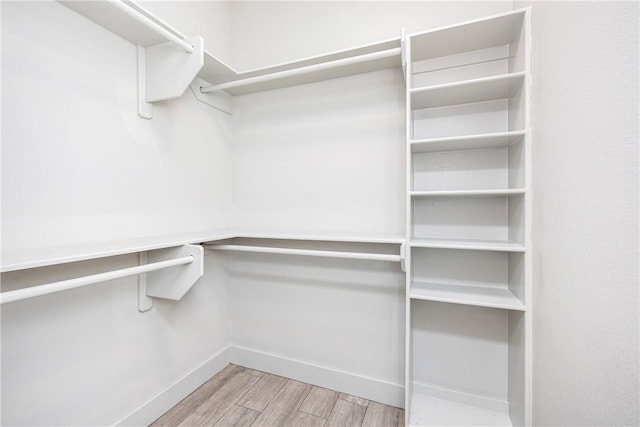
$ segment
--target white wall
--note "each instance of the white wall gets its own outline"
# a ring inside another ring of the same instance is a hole
[[[115,240],[229,228],[231,224],[231,130],[229,117],[196,101],[191,93],[154,107],[154,118],[149,121],[137,117],[136,47],[56,2],[2,2],[2,249],[4,255],[41,248],[98,243]],[[2,425],[106,425],[115,423],[208,360],[228,345],[227,278],[219,263],[207,258],[204,278],[179,302],[158,301],[151,312],[138,314],[136,277],[123,279],[94,286],[2,306]],[[136,255],[1,275],[3,290],[136,265]]]
[[[533,101],[534,280],[534,424],[539,425],[639,425],[639,395],[638,202],[638,70],[638,2],[534,2],[533,7]]]
[[[55,2],[3,2],[3,43],[2,192],[3,248],[5,253],[44,247],[51,247],[228,228],[231,222],[230,122],[228,116],[198,103],[188,90],[180,99],[157,104],[151,121],[140,119],[137,114],[136,47]]]

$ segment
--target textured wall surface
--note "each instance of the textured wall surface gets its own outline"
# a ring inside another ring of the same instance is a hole
[[[533,160],[535,273],[534,284],[534,424],[539,425],[639,425],[638,262],[638,3],[536,2],[533,6]]]

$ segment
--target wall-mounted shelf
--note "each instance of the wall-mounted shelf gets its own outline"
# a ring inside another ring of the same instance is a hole
[[[411,286],[410,298],[415,299],[478,306],[524,311],[525,307],[520,300],[517,299],[514,294],[506,288],[483,286],[476,286],[436,283],[432,282],[414,281]]]
[[[477,197],[500,196],[524,194],[526,190],[521,188],[519,189],[502,189],[480,190],[458,190],[436,191],[411,191],[410,194],[412,198],[437,197],[454,197],[458,196]]]
[[[308,235],[288,233],[270,233],[272,234],[242,232],[238,233],[230,230],[206,231],[164,236],[97,243],[89,243],[85,245],[76,245],[65,247],[55,247],[11,253],[3,252],[0,272],[7,272],[87,260],[135,253],[208,242],[214,242],[236,238],[253,239],[266,239],[312,241],[322,241],[401,245],[406,241],[398,236],[348,235],[334,236]]]
[[[447,106],[452,105],[465,104],[509,98],[516,89],[524,82],[525,72],[519,72],[470,80],[426,87],[411,90],[411,107],[414,109],[421,109]]]
[[[401,66],[400,37],[369,44],[263,68],[244,71],[237,71],[203,48],[203,65],[196,73],[198,78],[202,80],[191,86],[196,96],[201,101],[224,111],[231,113],[229,102],[223,96],[245,94],[326,80],[389,68],[397,68]],[[167,39],[158,33],[165,32],[181,41],[189,41],[186,36],[141,6],[131,1],[78,1],[58,0],[63,4],[112,32],[145,49],[164,43]],[[205,90],[212,85],[228,85],[232,86],[209,93]],[[147,20],[157,27],[156,32],[140,21]],[[126,9],[134,10],[142,19],[134,19]],[[141,107],[141,115],[147,118],[150,113]]]
[[[164,236],[97,243],[92,243],[84,245],[75,245],[64,247],[52,247],[12,253],[3,252],[0,272],[6,272],[40,267],[114,256],[168,248],[191,244],[196,244],[235,237],[228,232],[223,231],[219,232],[212,231],[210,232],[198,232]]]
[[[184,245],[179,247],[157,250],[148,254],[144,252],[141,256],[142,264],[137,266],[105,272],[44,284],[17,289],[0,293],[0,304],[10,303],[55,293],[66,291],[135,275],[139,275],[139,312],[147,311],[153,306],[150,297],[174,300],[180,300],[203,275],[203,247],[198,245]]]
[[[520,131],[501,132],[495,133],[451,137],[424,139],[420,140],[412,140],[409,142],[411,147],[411,152],[415,154],[420,153],[466,150],[506,147],[517,143],[521,143],[527,131]]]
[[[103,27],[136,45],[147,47],[163,43],[166,39],[124,12],[111,1],[78,1],[58,0],[64,5]],[[233,69],[205,49],[204,58],[204,67],[198,72],[198,76],[212,84],[236,78],[237,74]],[[133,2],[127,1],[125,4],[170,33],[184,40],[186,36],[159,18],[143,7]]]
[[[223,90],[232,95],[239,95],[287,87],[354,75],[389,68],[400,68],[401,44],[400,38],[395,38],[348,49],[264,68],[257,69],[239,73],[237,77],[224,82],[220,82],[218,87],[208,88],[204,86],[203,91],[214,90]]]
[[[466,239],[436,238],[413,238],[410,243],[410,247],[427,248],[460,249],[513,252],[525,252],[527,248],[523,245],[515,242],[496,240]]]

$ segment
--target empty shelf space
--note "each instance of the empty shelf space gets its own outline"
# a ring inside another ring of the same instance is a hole
[[[410,247],[435,248],[458,249],[495,251],[512,252],[525,252],[527,248],[523,245],[512,241],[497,240],[471,239],[439,238],[413,238],[410,243]]]
[[[469,21],[459,24],[442,27],[408,35],[411,39],[411,56],[414,61],[418,61],[445,56],[481,49],[508,44],[517,44],[521,37],[526,10],[516,10],[486,18]]]
[[[494,411],[453,401],[441,399],[422,394],[414,393],[411,399],[411,411],[409,421],[409,426],[511,426],[512,424],[508,414]]]
[[[512,195],[523,194],[525,189],[524,168],[524,155],[523,144],[517,144],[512,146],[472,150],[413,153],[412,158],[412,196],[453,196],[457,195],[466,196]]]
[[[526,74],[525,72],[518,72],[464,81],[432,86],[411,90],[411,105],[412,109],[422,109],[488,101],[506,98],[509,98],[512,94],[523,82]]]
[[[411,153],[423,153],[449,151],[472,150],[505,147],[522,142],[527,131],[522,130],[520,131],[502,132],[486,134],[482,134],[415,140],[410,141]]]
[[[526,307],[514,295],[509,289],[500,287],[447,284],[428,282],[414,281],[411,286],[410,297],[416,299],[477,306],[524,311]]]
[[[422,197],[444,197],[467,196],[471,197],[494,196],[525,194],[525,189],[520,188],[518,189],[499,189],[477,190],[449,190],[427,191],[411,191],[410,195],[415,198]]]

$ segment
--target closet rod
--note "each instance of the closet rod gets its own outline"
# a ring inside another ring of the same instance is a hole
[[[128,268],[72,279],[10,291],[0,293],[0,304],[8,303],[62,291],[81,287],[106,281],[158,270],[170,267],[192,263],[195,258],[191,255],[182,257]]]
[[[352,64],[361,63],[394,56],[400,56],[401,52],[401,48],[395,48],[386,50],[347,58],[297,68],[248,78],[199,88],[201,92],[206,93],[234,88],[242,86],[274,80],[308,73],[330,69]]]
[[[399,255],[372,253],[345,252],[337,251],[327,251],[287,248],[283,248],[256,246],[232,245],[205,245],[205,249],[228,251],[281,254],[311,256],[333,258],[372,260],[380,261],[401,262],[403,258]]]
[[[121,11],[166,39],[169,41],[174,43],[180,47],[188,53],[192,53],[195,48],[173,33],[169,31],[160,25],[141,13],[126,4],[121,0],[110,0],[109,3],[116,7]]]

